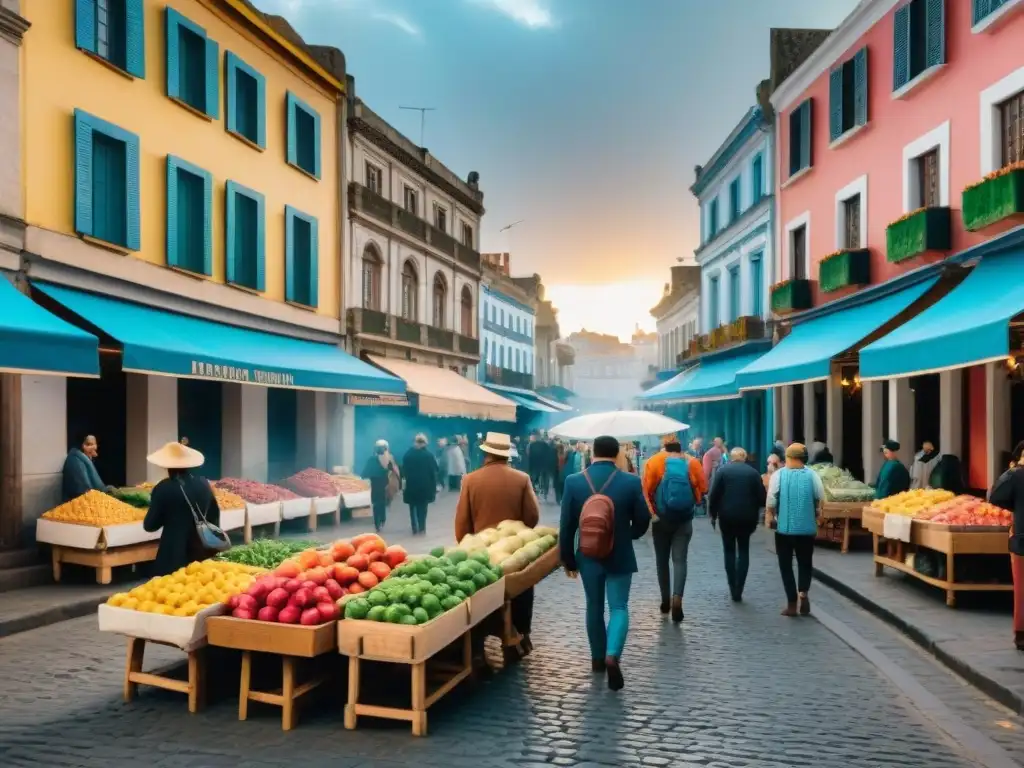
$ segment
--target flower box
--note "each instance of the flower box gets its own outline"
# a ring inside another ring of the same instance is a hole
[[[832,292],[847,287],[857,285],[866,285],[870,283],[870,251],[866,249],[838,251],[823,258],[819,264],[819,289],[825,293]]]
[[[1014,227],[1024,223],[1024,167],[1010,167],[991,174],[979,183],[964,189],[962,196],[962,209],[965,229],[976,232],[984,231],[994,234]]]
[[[951,249],[951,226],[950,209],[946,207],[930,207],[914,211],[889,224],[886,231],[887,247],[887,260],[891,263],[898,263],[929,252],[947,251]]]
[[[811,308],[812,304],[811,283],[806,279],[791,279],[775,284],[771,290],[771,309],[774,314],[786,314]]]

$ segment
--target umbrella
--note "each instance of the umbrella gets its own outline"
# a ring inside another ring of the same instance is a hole
[[[582,440],[590,440],[606,435],[618,438],[635,438],[668,434],[687,429],[689,425],[675,420],[656,412],[642,411],[612,411],[574,417],[548,430],[551,435]]]

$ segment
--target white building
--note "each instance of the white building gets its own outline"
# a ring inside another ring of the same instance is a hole
[[[650,312],[655,319],[658,344],[657,366],[660,372],[675,371],[679,366],[679,357],[682,352],[689,349],[690,343],[698,334],[700,305],[700,267],[693,265],[676,265],[671,269],[672,281],[665,285],[662,299]]]
[[[478,381],[533,390],[536,331],[536,300],[511,279],[509,253],[493,253],[482,255],[483,272],[480,285],[479,320],[482,362],[478,374]]]

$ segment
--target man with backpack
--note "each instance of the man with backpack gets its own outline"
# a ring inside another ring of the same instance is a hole
[[[607,672],[607,686],[615,692],[624,686],[620,663],[629,627],[628,602],[632,576],[638,569],[632,542],[644,535],[650,523],[650,515],[639,478],[615,467],[621,446],[615,437],[603,436],[594,440],[592,464],[581,472],[569,475],[566,479],[562,500],[559,543],[562,562],[569,576],[574,579],[578,573],[582,578],[586,601],[586,627],[594,672]],[[609,617],[605,625],[605,602],[607,598]]]
[[[661,601],[660,609],[662,614],[670,613],[675,623],[683,622],[684,614],[682,603],[687,572],[688,549],[692,536],[695,511],[707,490],[703,469],[697,460],[683,453],[678,439],[672,439],[664,444],[662,452],[652,457],[646,464],[643,480],[644,493],[653,517],[652,531]],[[670,575],[670,559],[673,570]]]

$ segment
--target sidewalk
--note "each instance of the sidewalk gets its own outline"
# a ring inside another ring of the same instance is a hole
[[[844,555],[834,549],[818,546],[814,553],[815,578],[902,631],[955,672],[1001,703],[1019,713],[1024,713],[1024,654],[1015,650],[1012,640],[1011,599],[1007,593],[960,593],[957,609],[946,607],[941,592],[908,576],[886,568],[881,578],[875,578],[871,552],[850,552]]]

